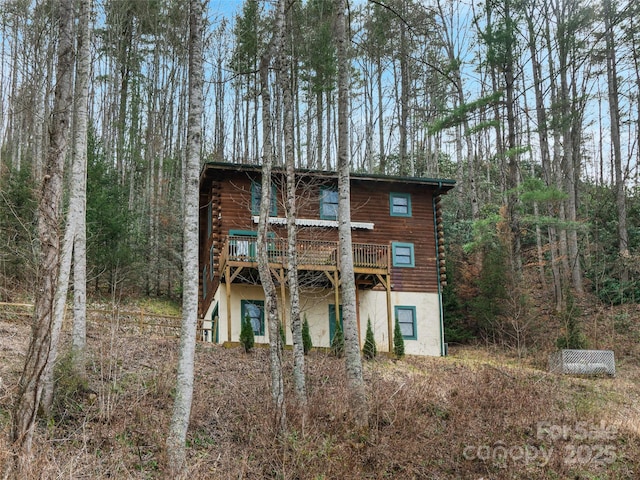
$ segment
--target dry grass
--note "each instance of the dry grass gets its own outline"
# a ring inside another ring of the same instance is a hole
[[[347,406],[343,361],[313,351],[307,358],[310,402],[306,423],[293,403],[288,405],[289,432],[282,436],[276,435],[270,406],[268,352],[260,347],[248,356],[239,349],[200,344],[197,350],[197,369],[189,443],[189,467],[182,477],[192,479],[384,479],[388,478],[417,479],[632,479],[640,474],[639,372],[636,360],[622,355],[616,379],[557,377],[536,367],[536,361],[528,362],[478,348],[457,349],[448,358],[408,358],[399,362],[384,358],[364,364],[369,396],[370,422],[368,430],[354,430]],[[55,420],[38,426],[32,478],[159,478],[163,477],[164,441],[171,410],[178,340],[136,335],[106,321],[90,329],[89,387],[64,393],[65,402],[57,407]],[[26,323],[0,320],[0,464],[9,460],[10,411],[29,333]],[[608,438],[581,438],[584,429],[608,434]],[[288,374],[291,370],[290,351],[286,351]],[[548,463],[543,463],[542,452],[548,455]]]

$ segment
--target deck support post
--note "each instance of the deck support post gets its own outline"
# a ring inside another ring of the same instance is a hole
[[[282,305],[281,311],[282,317],[281,321],[283,330],[285,334],[285,345],[286,343],[286,317],[287,313],[286,304],[286,294],[285,273],[284,269],[280,269],[279,273],[279,277],[281,289]]]
[[[227,341],[231,343],[231,324],[232,326],[231,317],[231,291],[230,266],[227,265],[225,269],[225,275],[226,297],[226,304],[227,326]]]
[[[388,325],[388,333],[389,353],[393,352],[393,331],[394,327],[393,320],[391,304],[391,275],[387,273],[385,285],[386,293]]]
[[[360,316],[359,301],[359,293],[358,282],[356,282],[355,294],[356,300],[356,315],[357,325],[358,335],[359,345],[361,349],[362,347],[361,328]]]
[[[334,279],[333,283],[334,283],[335,306],[335,312],[336,322],[337,324],[340,320],[340,311],[339,304],[340,306],[339,299],[340,301],[339,292],[339,280],[338,271],[337,268],[334,272]]]

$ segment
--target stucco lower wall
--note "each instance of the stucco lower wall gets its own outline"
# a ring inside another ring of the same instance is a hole
[[[415,307],[416,313],[416,324],[417,338],[413,340],[405,339],[405,354],[420,355],[441,356],[441,341],[440,310],[439,295],[434,293],[412,292],[391,292],[391,306],[392,320],[396,306],[408,306]],[[363,342],[366,331],[367,319],[370,317],[378,350],[389,352],[389,326],[387,316],[387,307],[386,292],[380,291],[359,291],[359,306],[362,336]],[[390,327],[393,334],[393,322]]]
[[[415,340],[405,339],[405,353],[413,355],[424,355],[437,356],[441,355],[441,334],[439,295],[434,293],[412,292],[391,292],[391,312],[394,316],[394,306],[408,306],[415,307],[417,336]],[[370,317],[378,350],[382,352],[389,352],[389,326],[387,314],[387,297],[385,291],[359,290],[358,295],[361,346],[364,342],[368,320]],[[312,341],[315,347],[330,347],[329,305],[335,304],[335,295],[333,290],[323,290],[301,291],[301,317],[308,319]],[[241,310],[241,300],[264,300],[262,286],[239,285],[235,283],[231,290],[231,341],[235,342],[239,341]],[[217,303],[219,316],[218,329],[218,340],[221,344],[229,339],[228,333],[226,285],[221,284],[205,316],[203,327],[207,331],[212,328],[212,314]],[[292,337],[290,329],[289,298],[287,294],[284,304],[278,291],[278,305],[281,318],[284,311],[287,326],[286,331],[287,344],[292,344]],[[268,343],[268,328],[265,324],[265,336],[256,336],[255,343]],[[205,339],[211,341],[216,337],[207,332]]]

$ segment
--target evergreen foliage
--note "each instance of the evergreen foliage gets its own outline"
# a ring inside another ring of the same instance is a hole
[[[368,318],[367,328],[364,346],[363,347],[363,354],[364,358],[369,360],[375,358],[377,355],[377,348],[373,332],[370,318]]]
[[[97,289],[104,278],[110,291],[114,283],[120,282],[129,274],[137,270],[136,264],[143,249],[134,248],[136,240],[145,241],[142,235],[136,239],[135,225],[135,215],[128,207],[128,186],[121,184],[118,174],[109,163],[99,142],[96,138],[93,130],[89,128],[88,143],[87,212],[87,269],[100,273],[94,282]]]
[[[494,93],[459,106],[449,113],[449,115],[443,118],[438,119],[428,126],[428,131],[430,134],[434,134],[461,124],[475,112],[500,101],[503,93],[499,91]],[[486,128],[493,126],[492,124],[486,124]]]
[[[88,382],[85,376],[74,368],[73,355],[69,353],[62,355],[58,358],[54,368],[54,390],[53,403],[50,414],[51,420],[57,424],[63,423],[71,418],[82,415],[84,407],[83,406],[86,396],[90,391]]]
[[[0,185],[0,244],[12,248],[2,248],[3,274],[13,278],[15,284],[19,284],[28,280],[33,274],[33,241],[35,237],[36,217],[34,213],[38,207],[30,168],[25,168],[19,171],[8,168],[1,172],[2,178]]]
[[[588,235],[595,240],[587,261],[585,261],[585,276],[589,278],[592,290],[605,304],[614,305],[640,302],[640,273],[637,268],[638,262],[637,255],[626,258],[619,255],[616,234],[617,224],[615,194],[610,188],[587,185],[581,214],[590,218],[588,226]],[[627,207],[628,213],[628,221],[629,246],[631,252],[637,251],[640,246],[640,195],[636,194],[628,199]],[[625,280],[624,271],[628,272]]]
[[[344,354],[344,335],[339,321],[336,322],[336,327],[334,336],[332,340],[330,351],[331,355],[341,358]]]
[[[506,280],[508,276],[507,256],[504,247],[498,243],[486,246],[482,260],[482,266],[476,284],[479,293],[470,302],[471,315],[476,318],[481,334],[486,338],[494,338],[497,330],[497,318],[504,313],[504,307],[507,296]]]
[[[247,314],[242,322],[240,336],[239,340],[244,349],[246,353],[250,352],[254,346],[255,338],[253,329],[250,318]]]
[[[579,317],[581,312],[577,306],[575,305],[573,296],[569,290],[565,291],[566,303],[566,307],[563,313],[563,322],[565,325],[566,333],[558,338],[555,345],[560,349],[582,349],[587,348],[587,341],[582,331]]]
[[[304,355],[308,354],[312,347],[313,347],[308,320],[305,313],[302,329],[302,336]]]
[[[286,335],[285,330],[282,323],[279,323],[279,331],[281,343],[281,347],[283,350],[285,345],[286,347]]]
[[[451,343],[465,343],[475,339],[474,331],[466,324],[461,303],[455,289],[451,273],[448,272],[447,277],[448,285],[442,289],[444,330],[445,341]]]
[[[481,267],[475,283],[477,293],[469,302],[469,312],[471,317],[475,319],[478,331],[484,338],[495,338],[498,324],[497,317],[504,313],[504,308],[507,292],[508,267],[507,262],[508,255],[504,244],[499,236],[500,225],[502,218],[498,213],[488,215],[483,219],[473,222],[473,236],[474,240],[464,247],[467,252],[481,256]]]
[[[394,347],[393,350],[394,354],[398,359],[404,357],[405,351],[404,339],[401,331],[399,322],[397,318],[395,319],[394,334],[393,343]]]

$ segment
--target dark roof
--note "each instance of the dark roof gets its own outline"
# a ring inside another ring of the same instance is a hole
[[[394,176],[388,175],[361,173],[352,173],[350,175],[351,180],[356,180],[380,182],[393,182],[409,184],[418,184],[434,186],[444,192],[452,189],[455,185],[456,181],[451,179],[443,179],[419,177]],[[223,162],[206,162],[202,168],[200,177],[202,182],[206,176],[208,170],[221,170],[241,172],[253,172],[260,173],[262,169],[260,165],[248,164],[238,164]],[[296,174],[316,177],[337,178],[337,173],[334,171],[329,171],[306,169],[296,169]],[[282,167],[274,167],[273,172],[281,174],[285,172]]]

